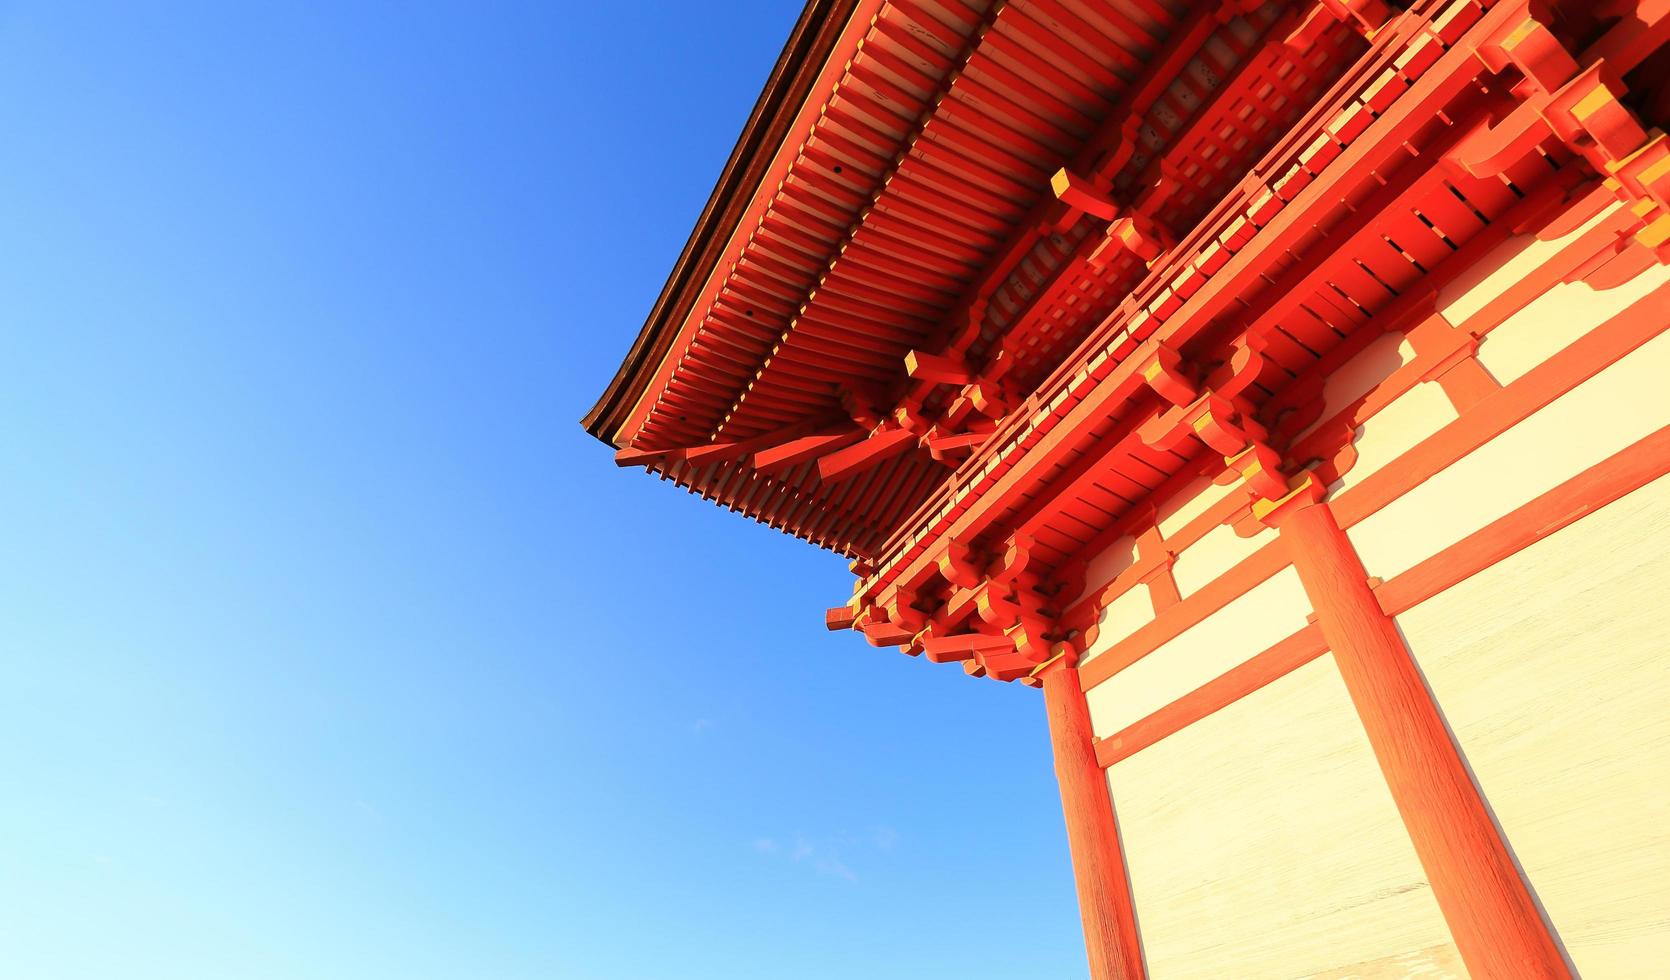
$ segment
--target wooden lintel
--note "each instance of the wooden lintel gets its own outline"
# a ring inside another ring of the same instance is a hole
[[[1030,674],[1038,666],[1038,661],[1029,653],[1009,649],[979,656],[987,676],[1000,682],[1010,682]]]
[[[945,636],[932,637],[924,641],[923,650],[928,660],[937,663],[960,661],[979,655],[1013,653],[1015,648],[1012,639],[1000,634],[970,633]]]
[[[1057,199],[1074,210],[1111,222],[1119,217],[1120,211],[1115,203],[1096,191],[1089,181],[1062,167],[1051,178],[1051,189]]]
[[[734,459],[746,453],[747,444],[739,442],[719,442],[677,451],[676,456],[693,465],[700,465],[713,462]]]
[[[905,429],[884,427],[860,442],[824,456],[818,461],[818,472],[824,481],[837,481],[853,475],[909,450],[917,445],[918,437]]]
[[[666,454],[665,450],[636,449],[631,447],[626,447],[616,451],[614,458],[615,464],[620,467],[629,467],[653,464],[663,458]]]
[[[851,606],[843,606],[827,608],[825,615],[825,624],[827,629],[832,632],[843,631],[852,629],[856,620],[857,613]]]
[[[787,441],[830,428],[839,417],[823,416],[799,421],[770,432],[740,440],[734,439],[661,451],[658,455],[670,460],[680,460],[697,465],[737,460]]]
[[[910,643],[914,638],[914,633],[893,624],[885,622],[867,624],[861,630],[870,644],[877,647],[896,646]]]
[[[924,437],[924,441],[934,458],[946,461],[944,457],[949,454],[960,454],[971,450],[982,444],[990,438],[990,433],[977,431],[965,432],[940,432],[937,427]]]
[[[914,379],[935,383],[960,385],[969,383],[973,379],[973,375],[966,364],[960,359],[918,351],[912,351],[905,356],[905,365],[908,375]]]
[[[751,460],[754,469],[761,472],[780,471],[849,446],[863,439],[866,434],[863,430],[851,425],[842,425],[782,442],[754,453]]]

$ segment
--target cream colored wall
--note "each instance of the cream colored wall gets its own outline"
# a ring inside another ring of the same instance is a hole
[[[1531,234],[1511,236],[1497,246],[1454,282],[1447,284],[1439,293],[1436,300],[1437,311],[1451,323],[1459,326],[1528,275],[1549,261],[1564,248],[1598,225],[1622,206],[1614,202],[1565,236],[1544,241]]]
[[[1388,579],[1662,427],[1670,423],[1670,335],[1660,335],[1358,524],[1348,532],[1370,574]]]
[[[1398,397],[1359,427],[1353,443],[1358,457],[1352,468],[1328,488],[1335,497],[1377,472],[1457,418],[1458,414],[1440,385],[1434,382],[1422,382]]]
[[[1585,978],[1663,977],[1670,968],[1670,478],[1662,478],[1554,534],[1398,617],[1398,622],[1521,864],[1578,969]]]
[[[1670,279],[1670,266],[1656,266],[1620,285],[1604,290],[1597,290],[1582,282],[1556,284],[1539,299],[1506,319],[1481,342],[1478,353],[1479,361],[1503,384],[1511,383],[1558,351],[1568,346],[1598,324],[1616,315]]]
[[[1161,980],[1326,976],[1368,978],[1464,976],[1456,952],[1331,656],[1325,656],[1114,766],[1109,772],[1150,977]]]
[[[1181,595],[1187,596],[1275,537],[1267,531],[1250,539],[1239,538],[1230,526],[1218,526],[1178,555],[1172,570]],[[1218,485],[1209,477],[1198,478],[1159,506],[1155,524],[1163,538],[1176,536],[1186,525],[1234,493],[1245,497],[1245,490],[1239,481]],[[1154,618],[1153,600],[1147,585],[1137,584],[1111,601],[1099,616],[1098,640],[1081,658],[1081,663],[1106,651]],[[1126,534],[1087,562],[1085,596],[1101,590],[1137,560],[1137,538]]]
[[[1614,288],[1597,290],[1583,283],[1560,283],[1502,322],[1480,342],[1478,361],[1503,385],[1510,383],[1670,279],[1670,266],[1657,266]],[[1361,482],[1459,417],[1439,384],[1424,381],[1402,395],[1360,426],[1353,444],[1359,456],[1352,468],[1329,488],[1336,496]],[[1512,236],[1476,265],[1478,272],[1446,287],[1438,298],[1438,311],[1452,323],[1461,324],[1612,213],[1613,206],[1563,237],[1544,242],[1530,235]],[[1389,334],[1378,339],[1349,361],[1325,382],[1323,420],[1365,393],[1414,356],[1413,347],[1399,335]]]
[[[1587,978],[1660,976],[1670,959],[1670,477],[1568,527],[1399,617],[1399,623],[1512,847],[1579,971]],[[1457,977],[1465,974],[1330,655],[1324,657],[1112,766],[1107,775],[1119,818],[1150,977]],[[1656,338],[1365,520],[1349,532],[1370,574],[1389,579],[1670,422],[1670,340]],[[1303,626],[1310,604],[1289,568],[1087,692],[1094,732],[1104,738],[1189,693]],[[1486,336],[1478,359],[1504,383],[1512,382],[1667,280],[1670,267],[1657,267],[1618,288],[1597,291],[1581,283],[1558,285]],[[1334,490],[1348,490],[1457,418],[1441,387],[1429,381],[1400,397],[1358,431],[1358,464]],[[1582,230],[1558,242],[1514,238],[1469,281],[1445,291],[1439,306],[1456,321],[1472,315]],[[1179,554],[1171,570],[1182,596],[1189,597],[1274,537],[1267,531],[1247,540],[1221,525]],[[1358,398],[1413,355],[1405,341],[1388,336],[1365,350],[1328,383],[1325,396],[1335,408]],[[1098,642],[1085,656],[1099,657],[1153,618],[1148,590],[1139,584],[1103,610]],[[1236,488],[1200,479],[1159,509],[1160,530],[1173,534]],[[1135,542],[1127,537],[1098,560],[1104,572],[1130,566]]]
[[[1159,507],[1157,526],[1162,537],[1172,538],[1191,521],[1231,494],[1242,491],[1238,481],[1218,485],[1203,475]]]
[[[1379,337],[1349,359],[1324,380],[1322,396],[1323,405],[1316,422],[1299,433],[1295,440],[1302,439],[1347,406],[1372,390],[1400,367],[1415,358],[1413,348],[1400,333],[1388,333]]]
[[[1085,582],[1086,588],[1085,595],[1100,591],[1113,581],[1118,575],[1133,564],[1136,559],[1136,538],[1125,534],[1100,553],[1087,561]]]
[[[1099,617],[1097,642],[1088,648],[1080,657],[1081,664],[1107,651],[1155,617],[1149,588],[1144,584],[1138,583],[1108,604]]]
[[[1086,693],[1095,736],[1106,737],[1205,684],[1305,626],[1311,607],[1295,572],[1287,568]]]
[[[1182,550],[1175,559],[1172,571],[1180,595],[1186,597],[1194,593],[1276,538],[1274,529],[1262,528],[1251,537],[1241,537],[1231,525],[1218,525],[1199,540]]]

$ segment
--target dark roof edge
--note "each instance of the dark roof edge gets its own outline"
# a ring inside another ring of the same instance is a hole
[[[859,0],[808,0],[697,222],[642,329],[610,384],[581,422],[590,434],[613,446],[619,430],[676,337],[710,271],[722,259],[720,253],[770,165],[789,128],[844,29]]]

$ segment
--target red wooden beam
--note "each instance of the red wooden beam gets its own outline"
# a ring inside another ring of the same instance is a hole
[[[832,632],[848,630],[853,628],[856,618],[856,612],[849,606],[840,606],[827,609],[825,615],[825,628]]]
[[[905,358],[906,373],[912,378],[922,381],[944,384],[966,384],[974,377],[966,364],[960,359],[918,351],[911,351]]]
[[[929,660],[936,663],[967,660],[972,657],[1015,652],[1014,640],[1002,634],[970,633],[928,638],[923,642],[923,650]]]
[[[787,440],[754,453],[751,462],[755,470],[766,473],[777,472],[851,445],[863,439],[867,433],[855,426],[846,425],[834,427],[809,435]]]
[[[1050,184],[1053,195],[1070,209],[1068,225],[1080,213],[1088,214],[1111,223],[1120,217],[1119,206],[1097,189],[1086,179],[1075,174],[1064,167],[1051,176]]]
[[[1138,720],[1111,736],[1096,741],[1095,749],[1100,766],[1110,767],[1194,723],[1262,688],[1327,652],[1326,643],[1315,625],[1307,625],[1259,654],[1193,691]]]
[[[1644,438],[1423,561],[1374,589],[1378,601],[1388,615],[1397,615],[1438,594],[1637,489],[1670,473],[1670,426]]]
[[[1376,599],[1359,558],[1327,504],[1302,502],[1271,515],[1314,609],[1318,626],[1332,653],[1438,903],[1470,975],[1481,977],[1565,978],[1571,975],[1446,726],[1445,721],[1398,629]]]
[[[637,449],[629,446],[616,451],[614,458],[616,466],[626,467],[655,464],[666,455],[667,450]]]
[[[819,476],[827,483],[841,480],[913,448],[917,445],[918,437],[904,428],[886,427],[860,442],[822,457],[818,463]]]

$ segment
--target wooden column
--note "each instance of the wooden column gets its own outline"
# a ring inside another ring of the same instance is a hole
[[[1373,594],[1359,557],[1326,503],[1307,503],[1279,514],[1276,523],[1336,662],[1463,960],[1474,980],[1570,977],[1566,964],[1493,822],[1410,652]]]
[[[1076,668],[1059,664],[1043,672],[1042,685],[1089,960],[1091,980],[1142,980],[1144,973],[1126,873],[1105,772],[1096,762],[1088,709]]]

